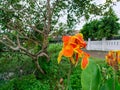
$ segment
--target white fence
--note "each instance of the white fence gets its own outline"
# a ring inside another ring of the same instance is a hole
[[[109,40],[103,39],[100,41],[92,41],[89,39],[88,38],[87,46],[87,50],[99,50],[103,51],[116,50],[120,50],[120,40]]]

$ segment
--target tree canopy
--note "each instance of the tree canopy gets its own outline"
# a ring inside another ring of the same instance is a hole
[[[114,37],[116,35],[118,35],[118,31],[120,30],[120,23],[118,23],[118,19],[119,21],[118,17],[117,17],[111,7],[108,12],[105,13],[105,14],[101,19],[97,20],[90,21],[90,22],[85,24],[83,27],[83,29],[79,32],[83,33],[83,36],[84,34],[86,41],[89,37],[90,38],[94,40],[100,40],[105,37],[108,39],[110,39]]]

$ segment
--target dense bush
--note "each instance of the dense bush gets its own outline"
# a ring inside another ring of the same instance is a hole
[[[25,55],[21,54],[18,52],[5,52],[1,54],[0,63],[0,67],[1,65],[0,69],[0,73],[3,73],[7,72],[5,73],[13,72],[15,76],[25,75],[26,74],[30,73],[34,71],[34,64],[32,63],[32,59],[29,57]]]
[[[6,83],[6,84],[2,85],[4,86],[1,86],[0,90],[49,90],[49,88],[50,88],[48,83],[46,82],[40,82],[40,81],[36,79],[34,75],[27,75],[29,76],[25,76],[20,78],[16,78],[11,80],[7,82]]]

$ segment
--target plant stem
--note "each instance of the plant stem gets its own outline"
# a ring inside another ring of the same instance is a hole
[[[72,66],[73,68],[72,64],[70,64],[70,68],[68,74],[67,82],[67,86],[66,90],[69,90],[70,82],[70,77],[72,70]]]
[[[113,80],[114,78],[113,85],[113,90],[115,90],[115,86],[116,78],[116,71],[113,67]]]

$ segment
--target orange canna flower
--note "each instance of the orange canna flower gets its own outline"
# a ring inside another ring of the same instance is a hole
[[[79,34],[77,34],[73,36],[63,36],[62,41],[63,41],[63,45],[62,49],[59,54],[58,59],[58,63],[60,63],[62,55],[63,56],[68,57],[72,64],[77,65],[79,57],[80,58],[84,58],[82,59],[81,68],[84,69],[87,67],[87,66],[89,62],[88,60],[89,56],[89,55],[81,50],[81,48],[85,48],[86,47],[86,43],[83,38],[83,36],[80,32]],[[73,57],[76,56],[75,61]]]
[[[120,63],[120,51],[109,51],[107,55],[106,56],[106,60],[107,64],[111,66],[117,70],[118,70],[118,66]]]

